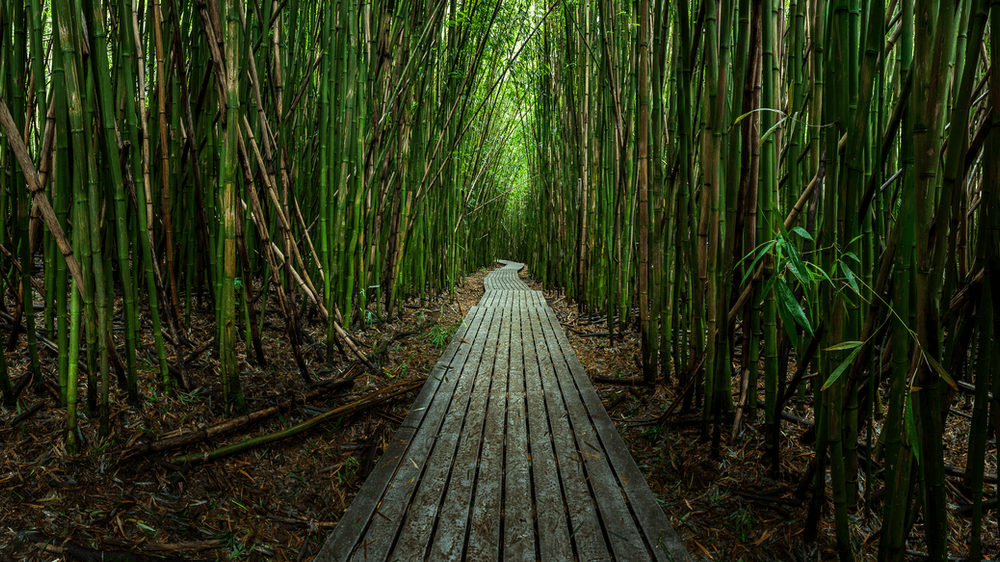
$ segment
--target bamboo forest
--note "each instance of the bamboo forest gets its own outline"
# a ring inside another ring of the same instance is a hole
[[[610,419],[691,560],[999,560],[997,431],[1000,426],[1000,326],[992,289],[1000,287],[1000,78],[990,71],[1000,57],[1000,2],[981,0],[66,0],[1,0],[0,5],[0,459],[0,560],[327,560],[319,550],[369,478],[374,479],[420,407],[421,388],[448,375],[431,367],[472,338],[473,309],[482,309],[498,259],[525,264],[518,277],[547,300]],[[505,437],[507,489],[514,469],[542,471],[531,418],[530,453],[515,467],[513,437]],[[515,558],[509,539],[492,558],[471,555],[472,522],[461,560]],[[522,559],[555,560],[536,520],[536,548]],[[572,559],[590,559],[569,522]],[[472,460],[485,472],[489,444]],[[623,494],[632,478],[609,474]],[[582,445],[576,463],[597,458]],[[368,560],[370,541],[352,559]]]

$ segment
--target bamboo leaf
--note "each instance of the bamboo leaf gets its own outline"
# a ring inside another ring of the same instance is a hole
[[[926,353],[922,353],[925,359],[934,371],[950,386],[957,391],[958,389],[957,385],[953,379],[938,361]]]
[[[777,310],[781,319],[783,328],[794,348],[798,349],[798,334],[794,327],[796,322],[792,315],[786,306],[778,306]]]
[[[838,264],[843,272],[848,283],[857,294],[861,294],[855,277],[851,269],[847,266],[845,262],[842,261]]]
[[[774,125],[767,130],[765,134],[761,136],[760,140],[761,146],[767,140],[769,136],[773,134],[776,130],[780,128],[783,123],[788,117],[784,117],[778,120]]]
[[[832,285],[833,285],[833,281],[826,272],[825,270],[818,266],[810,263],[812,270],[818,272],[820,276]]]
[[[803,228],[799,226],[795,226],[797,227],[792,228],[790,232],[795,233],[802,237],[811,241],[813,240],[813,237]]]
[[[834,351],[852,349],[862,346],[865,342],[853,340],[855,341],[845,341],[835,345],[829,347],[824,349],[824,351]]]
[[[789,268],[802,285],[807,285],[808,272],[794,245],[789,242],[784,245],[787,249],[790,261]]]
[[[921,458],[920,443],[914,417],[912,406],[912,396],[906,400],[905,411],[905,422],[907,437],[917,463],[919,466],[921,463]],[[911,389],[915,391],[919,389]]]
[[[787,310],[793,319],[811,335],[813,335],[813,331],[806,315],[783,279],[778,279],[776,287],[776,292],[781,306]]]
[[[859,344],[844,361],[840,363],[821,388],[821,390],[825,390],[837,381],[854,359],[861,351],[862,348]]]
[[[745,273],[740,283],[742,285],[755,270],[760,261],[771,249],[774,245],[774,240],[761,245],[761,249]]]
[[[756,112],[760,112],[764,111],[773,112],[783,116],[783,117],[787,117],[785,113],[779,110],[771,108],[757,108],[741,115],[733,122],[732,126],[739,124],[742,120]]]

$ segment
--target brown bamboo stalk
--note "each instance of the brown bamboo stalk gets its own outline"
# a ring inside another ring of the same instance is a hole
[[[53,209],[46,195],[33,163],[24,144],[4,98],[0,95],[0,125],[6,135],[24,176],[26,181],[26,187],[31,194],[36,205],[65,259],[70,272],[82,292],[85,286],[81,268],[74,255],[71,242],[67,238],[60,225]]]

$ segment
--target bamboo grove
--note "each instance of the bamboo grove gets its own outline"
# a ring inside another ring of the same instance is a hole
[[[772,474],[779,477],[781,416],[786,407],[810,403],[815,414],[815,456],[798,489],[811,500],[805,535],[811,540],[830,496],[840,560],[854,560],[869,517],[877,516],[880,559],[902,560],[916,521],[931,560],[946,560],[950,543],[976,561],[982,556],[984,458],[1000,423],[997,331],[993,291],[1000,279],[997,230],[1000,133],[997,128],[1000,76],[990,72],[1000,45],[1000,5],[982,0],[714,0],[562,2],[533,41],[531,186],[509,208],[509,254],[521,256],[547,284],[563,287],[580,304],[581,314],[606,318],[612,337],[638,323],[645,380],[675,386],[682,408],[701,407],[704,437],[716,456],[723,438],[750,423],[761,424]],[[974,501],[971,536],[951,534],[943,446],[946,421],[959,392],[974,398],[963,477]]]
[[[526,6],[510,2],[390,1],[178,2],[174,0],[32,0],[0,3],[0,207],[6,220],[0,239],[4,257],[2,288],[17,305],[3,313],[11,326],[7,350],[24,340],[30,352],[30,375],[14,378],[0,353],[0,388],[8,405],[28,381],[41,390],[49,384],[67,407],[67,450],[79,448],[78,402],[107,435],[110,410],[141,405],[140,389],[155,392],[190,388],[184,359],[194,351],[186,336],[192,317],[205,311],[215,317],[219,377],[228,414],[247,410],[239,380],[248,363],[263,366],[268,360],[260,340],[266,309],[277,310],[303,379],[312,379],[303,357],[302,324],[316,320],[326,325],[328,359],[337,354],[375,369],[351,331],[398,315],[403,299],[427,297],[455,287],[460,275],[493,260],[497,239],[487,227],[500,221],[508,185],[524,174],[501,157],[518,124],[508,86],[518,49],[532,28],[501,23],[526,18]],[[155,379],[140,375],[142,363],[155,365]]]

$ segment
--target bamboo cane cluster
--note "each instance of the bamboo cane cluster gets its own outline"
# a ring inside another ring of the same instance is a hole
[[[606,317],[612,339],[635,322],[641,335],[645,381],[677,384],[682,407],[701,406],[704,436],[718,455],[723,437],[759,420],[758,397],[763,396],[763,430],[773,475],[779,474],[781,413],[790,402],[812,403],[816,424],[816,457],[810,468],[811,500],[806,535],[814,538],[827,494],[833,497],[838,552],[843,561],[858,554],[852,514],[882,510],[881,558],[900,561],[918,516],[930,558],[945,560],[951,541],[970,545],[958,554],[980,559],[984,465],[988,439],[1000,422],[992,279],[999,279],[997,129],[1000,77],[990,71],[1000,40],[1000,6],[983,1],[731,0],[598,2],[561,3],[535,42],[534,104],[532,118],[531,190],[509,221],[517,226],[509,247],[550,285],[564,287],[586,314]],[[959,389],[975,394],[964,479],[975,501],[971,536],[950,537],[943,444],[950,409]]]
[[[509,84],[519,49],[530,32],[525,4],[443,1],[285,1],[35,0],[0,3],[0,205],[9,228],[0,229],[0,246],[5,252],[3,286],[13,298],[11,342],[26,332],[32,381],[43,388],[46,356],[38,357],[42,340],[58,355],[58,392],[68,411],[67,448],[77,450],[77,389],[86,388],[86,406],[107,435],[111,408],[111,375],[117,372],[124,399],[136,405],[151,383],[140,375],[140,358],[150,356],[157,367],[156,381],[167,390],[189,385],[184,356],[192,352],[187,330],[201,307],[212,311],[217,329],[214,340],[227,413],[247,410],[240,384],[241,364],[266,364],[261,333],[269,306],[278,312],[303,379],[311,379],[301,338],[303,324],[318,316],[326,326],[329,359],[337,350],[376,369],[350,332],[400,314],[403,300],[453,290],[463,273],[494,261],[500,238],[489,227],[500,222],[510,185],[524,181],[526,168],[503,157],[523,144]],[[4,355],[0,355],[0,388],[7,403],[16,400]],[[45,302],[40,319],[35,313],[35,298]]]

